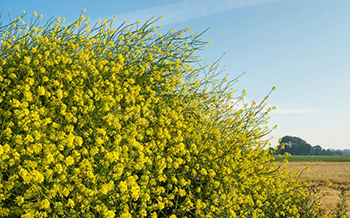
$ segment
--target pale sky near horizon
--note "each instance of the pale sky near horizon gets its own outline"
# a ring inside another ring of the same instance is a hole
[[[83,9],[87,9],[85,16],[90,17],[92,21],[117,15],[116,26],[124,19],[143,22],[154,14],[165,17],[156,24],[163,24],[163,32],[173,28],[180,29],[190,27],[196,32],[200,32],[209,27],[213,28],[203,35],[204,40],[213,42],[201,54],[209,60],[217,59],[226,53],[222,60],[222,64],[226,65],[224,74],[229,73],[232,79],[244,71],[248,72],[240,80],[234,88],[248,91],[246,99],[260,102],[270,90],[272,86],[276,86],[277,90],[273,92],[268,101],[269,105],[276,106],[277,110],[270,114],[269,126],[278,125],[278,129],[269,134],[275,138],[270,142],[276,146],[278,138],[288,135],[300,137],[312,145],[320,145],[324,148],[345,149],[350,149],[350,141],[346,139],[350,134],[350,14],[350,0],[175,0],[171,1],[151,0],[118,1],[108,0],[95,1],[89,0],[76,0],[72,1],[62,0],[53,1],[35,0],[30,1],[24,0],[8,1],[0,0],[0,8],[3,23],[8,22],[7,15],[8,7],[13,18],[21,14],[23,10],[28,11],[29,15],[36,11],[43,14],[46,19],[53,17],[65,17],[68,23],[75,21]]]

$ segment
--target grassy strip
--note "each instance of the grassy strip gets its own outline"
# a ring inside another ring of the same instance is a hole
[[[287,157],[279,157],[278,155],[274,155],[275,161],[281,162],[285,159],[288,159],[289,162],[350,162],[350,156],[332,156],[314,155],[293,155],[286,158]]]

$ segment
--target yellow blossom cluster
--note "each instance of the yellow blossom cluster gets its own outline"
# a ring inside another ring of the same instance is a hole
[[[71,25],[64,25],[64,19],[51,20],[44,26],[39,25],[41,17],[34,13],[32,23],[28,25],[18,18],[11,24],[0,28],[0,217],[104,217],[108,218],[159,217],[318,217],[320,211],[312,194],[308,192],[308,185],[299,181],[286,170],[280,170],[268,151],[264,149],[270,142],[261,138],[270,131],[265,126],[268,112],[263,112],[264,103],[236,109],[234,102],[243,99],[243,94],[238,100],[233,96],[232,85],[236,80],[229,81],[225,78],[217,80],[217,62],[212,66],[203,65],[194,52],[204,48],[207,43],[199,38],[201,34],[183,34],[191,29],[177,31],[171,30],[164,34],[158,33],[154,18],[141,25],[137,22],[129,25],[124,23],[117,28],[112,27],[113,19],[100,21],[93,28],[83,15]]]

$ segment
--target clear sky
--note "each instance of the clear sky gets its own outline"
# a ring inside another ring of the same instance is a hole
[[[312,145],[320,145],[324,148],[350,149],[350,141],[347,139],[350,135],[350,0],[172,0],[135,0],[131,1],[103,0],[57,0],[53,1],[41,0],[20,0],[12,1],[0,0],[0,10],[3,16],[2,20],[5,24],[8,20],[7,12],[9,7],[13,18],[21,14],[23,9],[31,14],[35,11],[43,14],[46,19],[53,16],[65,17],[68,23],[77,20],[83,8],[87,9],[85,16],[90,17],[92,21],[117,15],[116,24],[125,19],[145,21],[155,14],[164,18],[157,23],[162,24],[164,31],[174,28],[179,29],[190,27],[196,32],[201,32],[207,28],[212,27],[202,38],[213,43],[201,54],[209,60],[217,59],[226,52],[221,62],[226,66],[226,71],[232,79],[244,71],[248,72],[240,80],[235,89],[247,91],[247,99],[260,102],[270,90],[272,86],[277,86],[277,91],[273,92],[268,101],[269,105],[276,106],[277,110],[270,114],[270,125],[278,125],[277,129],[270,134],[276,138],[270,141],[276,146],[278,138],[288,135],[300,137]]]

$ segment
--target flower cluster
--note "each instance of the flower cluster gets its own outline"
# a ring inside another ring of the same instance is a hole
[[[297,181],[288,171],[279,169],[268,151],[263,149],[270,144],[261,138],[271,130],[265,127],[268,112],[264,111],[264,102],[236,109],[235,103],[243,99],[243,94],[238,100],[233,97],[232,84],[237,80],[217,79],[218,63],[203,66],[194,51],[203,49],[207,43],[200,39],[200,34],[183,34],[191,29],[177,31],[171,30],[164,34],[159,33],[154,18],[141,25],[137,22],[129,25],[125,22],[117,28],[112,27],[113,20],[103,20],[90,28],[89,19],[82,16],[70,26],[64,25],[64,19],[51,20],[44,26],[39,25],[41,17],[35,13],[29,26],[22,20],[24,14],[0,29],[0,216],[43,217],[123,217],[314,217],[318,215],[318,205],[310,204],[313,197],[307,190],[308,184]]]

